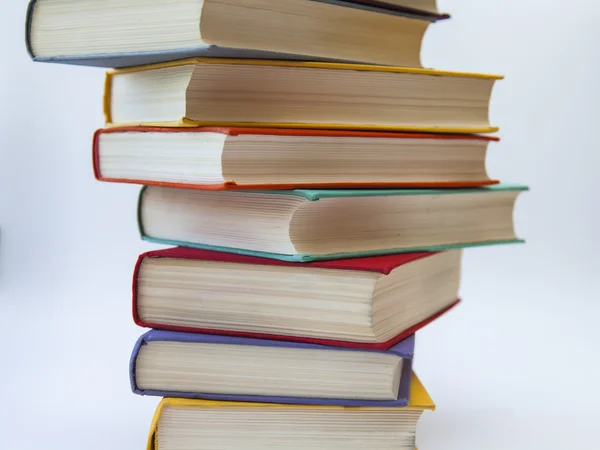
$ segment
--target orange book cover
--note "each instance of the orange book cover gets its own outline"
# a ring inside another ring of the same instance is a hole
[[[207,127],[185,128],[128,126],[107,128],[96,130],[93,141],[93,166],[96,179],[100,181],[192,189],[207,190],[258,190],[310,188],[439,188],[475,187],[496,184],[500,181],[489,179],[459,182],[386,182],[382,183],[372,182],[316,183],[306,184],[243,184],[231,179],[221,183],[205,184],[198,184],[158,181],[147,179],[135,179],[107,177],[102,174],[100,158],[100,137],[105,134],[134,132],[139,133],[221,133],[228,136],[249,135],[278,136],[341,137],[370,138],[391,139],[389,138],[418,139],[470,140],[499,141],[497,137],[474,135],[446,134],[423,134],[368,131],[349,131],[314,129],[254,128],[232,127]]]

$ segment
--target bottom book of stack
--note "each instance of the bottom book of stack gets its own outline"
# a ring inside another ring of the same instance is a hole
[[[164,398],[159,404],[153,420],[146,450],[218,449],[222,450],[247,449],[317,449],[362,450],[366,449],[395,450],[411,450],[415,448],[415,434],[418,421],[423,411],[435,409],[435,405],[418,378],[413,372],[412,377],[409,405],[405,407],[353,407],[294,405],[213,401],[197,399]]]

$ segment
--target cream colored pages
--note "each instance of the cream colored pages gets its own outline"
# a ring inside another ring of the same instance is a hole
[[[37,56],[74,56],[84,54],[94,55],[193,48],[201,45],[199,24],[203,0],[156,0],[148,1],[116,0],[38,0],[33,13],[32,21],[31,42],[33,53]]]
[[[139,389],[144,390],[187,392],[202,392],[214,394],[246,395],[367,400],[397,400],[403,361],[399,356],[393,354],[330,350],[267,347],[220,344],[153,341],[141,347],[135,366],[136,383]]]
[[[487,141],[476,140],[424,139],[394,139],[343,137],[296,137],[283,139],[277,136],[251,135],[240,135],[227,138],[223,153],[223,178],[242,184],[294,184],[327,182],[332,183],[351,182],[355,183],[432,182],[484,181],[489,179],[485,169]]]
[[[216,262],[147,258],[142,263],[138,278],[138,313],[144,322],[203,328],[214,328],[261,333],[368,341],[373,341],[371,314],[371,296],[380,274],[370,272],[325,270],[303,267],[300,272],[295,267],[273,266],[261,266]]]
[[[158,422],[157,441],[159,450],[171,450],[185,448],[232,450],[246,449],[251,450],[277,449],[296,450],[363,450],[367,449],[388,450],[411,450],[415,448],[415,430],[422,411],[404,408],[394,408],[366,410],[359,408],[338,409],[304,408],[207,408],[174,407],[166,405]]]
[[[371,251],[386,249],[431,247],[493,241],[515,240],[512,212],[519,191],[498,191],[485,193],[476,192],[452,195],[409,195],[374,197],[351,197],[327,198],[304,204],[296,212],[290,225],[290,236],[295,249],[301,254],[332,254]]]
[[[202,38],[204,43],[233,48],[244,48],[288,54],[298,54],[344,61],[358,61],[409,67],[421,67],[420,54],[423,36],[430,24],[427,20],[417,20],[392,14],[380,13],[309,0],[205,0],[200,26]]]
[[[187,91],[186,117],[197,122],[224,122],[239,123],[246,122],[365,125],[394,128],[408,127],[457,128],[464,127],[489,128],[488,110],[494,79],[454,76],[435,76],[413,73],[336,69],[335,66],[318,68],[270,65],[235,64],[197,64]],[[136,120],[147,122],[146,114],[140,114]],[[117,75],[127,77],[132,74]]]
[[[388,276],[371,272],[268,266],[163,258],[146,258],[141,265],[138,280],[138,314],[144,322],[186,327],[344,340],[360,342],[382,342],[394,337],[406,329],[452,305],[458,296],[461,250],[455,250],[436,254],[396,268]]]

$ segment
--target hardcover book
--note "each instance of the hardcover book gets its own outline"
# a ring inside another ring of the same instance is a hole
[[[435,251],[476,246],[521,242],[515,234],[513,219],[514,205],[519,194],[528,188],[521,186],[496,185],[472,189],[340,190],[240,191],[204,191],[150,186],[141,190],[138,212],[141,235],[147,241],[163,244],[207,249],[262,256],[291,261],[306,261],[422,251]]]
[[[323,60],[338,60],[418,67],[423,36],[431,22],[449,17],[439,13],[434,1],[391,0],[178,0],[33,0],[29,4],[26,35],[27,48],[33,59],[37,61],[108,67],[125,67],[201,56],[218,57]]]
[[[414,334],[386,351],[370,351],[291,342],[160,331],[154,330],[144,334],[138,341],[131,356],[130,373],[132,390],[137,394],[169,397],[269,403],[354,406],[377,406],[400,407],[407,405],[412,372],[412,360],[414,353]]]
[[[500,76],[396,67],[280,61],[199,58],[107,72],[105,95],[106,123],[114,125],[205,126],[328,129],[454,133],[490,133],[498,130],[489,123],[488,112],[493,86]]]
[[[273,259],[186,248],[174,248],[146,253],[139,257],[133,277],[133,311],[135,322],[143,327],[167,330],[246,337],[317,344],[340,347],[387,350],[453,307],[457,302],[460,278],[461,250],[436,253],[416,253],[304,263],[285,262]]]
[[[280,448],[299,450],[313,449],[322,450],[338,449],[353,450],[362,450],[370,448],[382,450],[411,450],[415,448],[416,425],[424,410],[435,410],[435,405],[418,378],[413,374],[408,406],[403,408],[319,406],[205,401],[207,400],[165,398],[160,403],[153,419],[146,450],[174,450],[182,448],[213,448],[217,441],[221,450]]]
[[[255,128],[186,128],[131,127],[99,129],[94,136],[93,156],[95,177],[103,181],[208,190],[316,188],[447,187],[472,187],[498,183],[487,175],[485,164],[488,144],[498,138],[467,135],[427,134]]]

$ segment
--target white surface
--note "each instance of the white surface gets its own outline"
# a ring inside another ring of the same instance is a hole
[[[417,369],[438,405],[438,412],[426,414],[418,430],[420,450],[596,449],[600,369],[598,362],[600,291],[592,276],[600,274],[598,260],[600,219],[597,176],[600,165],[596,128],[600,122],[599,99],[600,4],[592,0],[555,1],[541,0],[440,0],[441,9],[454,13],[454,20],[436,25],[427,36],[424,63],[438,68],[500,72],[508,77],[495,89],[491,120],[501,126],[503,141],[492,148],[489,163],[490,173],[507,181],[529,183],[533,189],[519,201],[516,217],[518,232],[529,240],[528,245],[468,250],[464,263],[463,306],[418,334]],[[138,239],[135,221],[136,187],[95,183],[89,162],[92,130],[101,125],[102,69],[32,64],[22,43],[25,0],[2,0],[0,19],[1,64],[0,69],[0,226],[2,233],[0,260],[0,399],[0,433],[3,449],[121,450],[144,447],[147,430],[157,399],[137,397],[128,392],[127,366],[130,349],[140,332],[130,319],[130,277],[137,254],[148,247]]]

